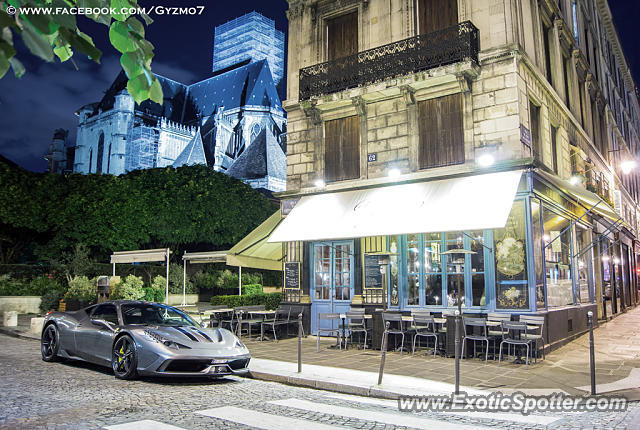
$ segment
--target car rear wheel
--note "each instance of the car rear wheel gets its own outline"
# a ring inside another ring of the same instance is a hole
[[[114,344],[112,352],[112,368],[117,379],[135,379],[137,376],[137,356],[134,341],[129,335],[122,335]]]
[[[49,324],[45,329],[42,335],[41,340],[41,346],[42,360],[46,362],[53,362],[59,360],[58,354],[59,346],[59,333],[57,327],[53,324]]]

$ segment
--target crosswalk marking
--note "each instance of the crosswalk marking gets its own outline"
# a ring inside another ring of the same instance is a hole
[[[242,424],[249,426],[267,430],[280,430],[284,428],[303,428],[306,430],[334,430],[341,427],[332,426],[302,419],[291,418],[277,415],[273,415],[257,411],[230,406],[215,408],[195,412],[198,414]]]
[[[475,425],[465,425],[415,416],[411,414],[397,413],[378,412],[344,407],[296,399],[287,399],[283,400],[271,401],[267,403],[288,407],[332,415],[377,422],[420,429],[458,430],[465,429],[476,429],[489,430],[489,428]]]
[[[160,422],[152,420],[141,420],[122,424],[112,425],[104,427],[107,430],[184,430],[183,428]]]
[[[562,418],[557,416],[523,415],[518,413],[496,412],[464,411],[442,411],[443,414],[450,414],[475,418],[493,419],[497,420],[510,421],[522,423],[533,424],[547,425],[556,421]],[[395,408],[399,407],[397,401],[366,397],[362,397],[343,394],[329,394],[325,397],[350,401],[360,403]]]

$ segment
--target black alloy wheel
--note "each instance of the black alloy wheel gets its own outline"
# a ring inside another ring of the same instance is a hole
[[[137,356],[134,341],[129,335],[122,335],[114,344],[112,352],[112,367],[115,377],[119,379],[126,379],[128,380],[137,378]]]
[[[43,333],[41,339],[41,346],[42,360],[46,362],[54,362],[59,360],[58,354],[59,346],[59,333],[57,328],[55,324],[51,324],[46,327]]]

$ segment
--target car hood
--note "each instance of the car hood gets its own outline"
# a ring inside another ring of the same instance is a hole
[[[195,350],[206,349],[214,349],[218,352],[227,352],[233,355],[248,352],[245,346],[237,339],[235,335],[226,329],[218,328],[202,328],[191,326],[159,326],[150,325],[142,327],[136,325],[134,331],[144,336],[147,340],[156,341],[160,338],[168,340],[190,348]]]

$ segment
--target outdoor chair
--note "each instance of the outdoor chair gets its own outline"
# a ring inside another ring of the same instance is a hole
[[[206,312],[215,310],[220,309],[224,309],[228,307],[225,305],[215,305],[211,306],[198,306],[197,310],[201,324],[205,321],[207,316]],[[222,318],[221,319],[221,314],[217,313],[211,313],[209,316],[209,327],[219,326],[221,322]]]
[[[429,315],[423,315],[415,314],[413,318],[413,323],[412,327],[415,331],[412,348],[412,357],[415,353],[416,343],[417,338],[420,337],[434,338],[434,344],[433,353],[435,358],[437,351],[439,334],[436,329],[436,325],[433,317]]]
[[[499,361],[498,365],[500,365],[502,356],[503,344],[514,345],[514,349],[520,346],[524,346],[526,349],[526,365],[529,366],[529,346],[530,340],[526,339],[522,334],[527,334],[527,324],[524,322],[501,321],[502,340],[499,349]]]
[[[290,317],[290,313],[291,309],[283,309],[281,308],[276,310],[273,318],[263,320],[261,324],[261,334],[260,339],[263,340],[264,338],[264,332],[265,326],[273,331],[274,339],[276,342],[277,340],[276,328],[284,326],[288,328]]]
[[[238,319],[239,312],[243,311],[239,308],[234,308],[234,309],[230,314],[225,317],[222,317],[222,318],[219,323],[219,326],[223,328],[228,327],[229,330],[235,333],[236,326]]]
[[[362,310],[358,309],[359,310],[353,309],[352,311],[346,312],[345,316],[348,321],[347,325],[348,335],[348,341],[352,342],[353,333],[364,333],[363,349],[367,349],[367,343],[368,333],[371,329],[367,328],[366,321],[364,315],[364,311],[363,307]]]
[[[521,315],[518,321],[527,323],[527,325],[533,325],[537,326],[534,333],[528,332],[523,335],[525,339],[529,340],[532,345],[532,357],[535,351],[535,362],[537,362],[538,350],[539,350],[538,343],[542,343],[542,353],[543,359],[546,359],[545,354],[543,332],[545,319],[544,316],[533,316]]]
[[[489,339],[493,341],[494,351],[494,360],[495,358],[495,346],[498,341],[502,339],[502,334],[501,325],[496,326],[488,326],[488,335]],[[511,321],[511,314],[499,313],[493,312],[492,314],[491,312],[487,314],[487,321],[496,322]],[[508,355],[510,351],[508,348]],[[510,348],[510,345],[507,346]]]
[[[301,312],[304,316],[304,311],[303,307],[299,306],[290,306],[289,308],[290,312],[290,316],[289,323],[287,326],[287,334],[289,334],[289,326],[293,325],[295,329],[295,333],[297,333],[298,321],[298,317]],[[306,337],[304,330],[304,326],[303,325],[302,333],[303,337]]]
[[[257,326],[261,326],[264,320],[264,316],[259,316],[255,317],[251,315],[251,311],[265,311],[265,305],[255,305],[253,306],[246,306],[241,309],[242,313],[242,320],[238,320],[239,328],[239,332],[242,333],[243,328],[246,324],[247,335],[251,338],[252,328]]]
[[[340,350],[342,346],[340,338],[341,334],[340,321],[340,313],[319,313],[318,316],[317,341],[317,352],[320,352],[320,338],[322,333],[331,335],[335,334],[336,338],[336,344],[339,346]],[[330,328],[322,328],[321,323],[323,320],[332,322]],[[338,325],[335,329],[333,322],[337,321]]]
[[[400,350],[401,356],[403,352],[405,333],[407,333],[404,322],[402,318],[402,314],[398,313],[394,313],[384,312],[382,315],[385,329],[383,333],[387,335],[387,341],[389,334],[397,335],[401,335],[401,343]],[[386,322],[390,322],[388,330],[386,327]]]
[[[463,317],[464,337],[462,343],[463,358],[466,358],[466,351],[465,346],[467,340],[473,341],[474,349],[473,357],[476,357],[476,342],[486,343],[485,356],[485,362],[488,361],[489,341],[486,320],[482,318],[475,318]],[[480,333],[475,332],[476,327],[480,327]],[[471,333],[466,332],[469,326],[471,329]]]

